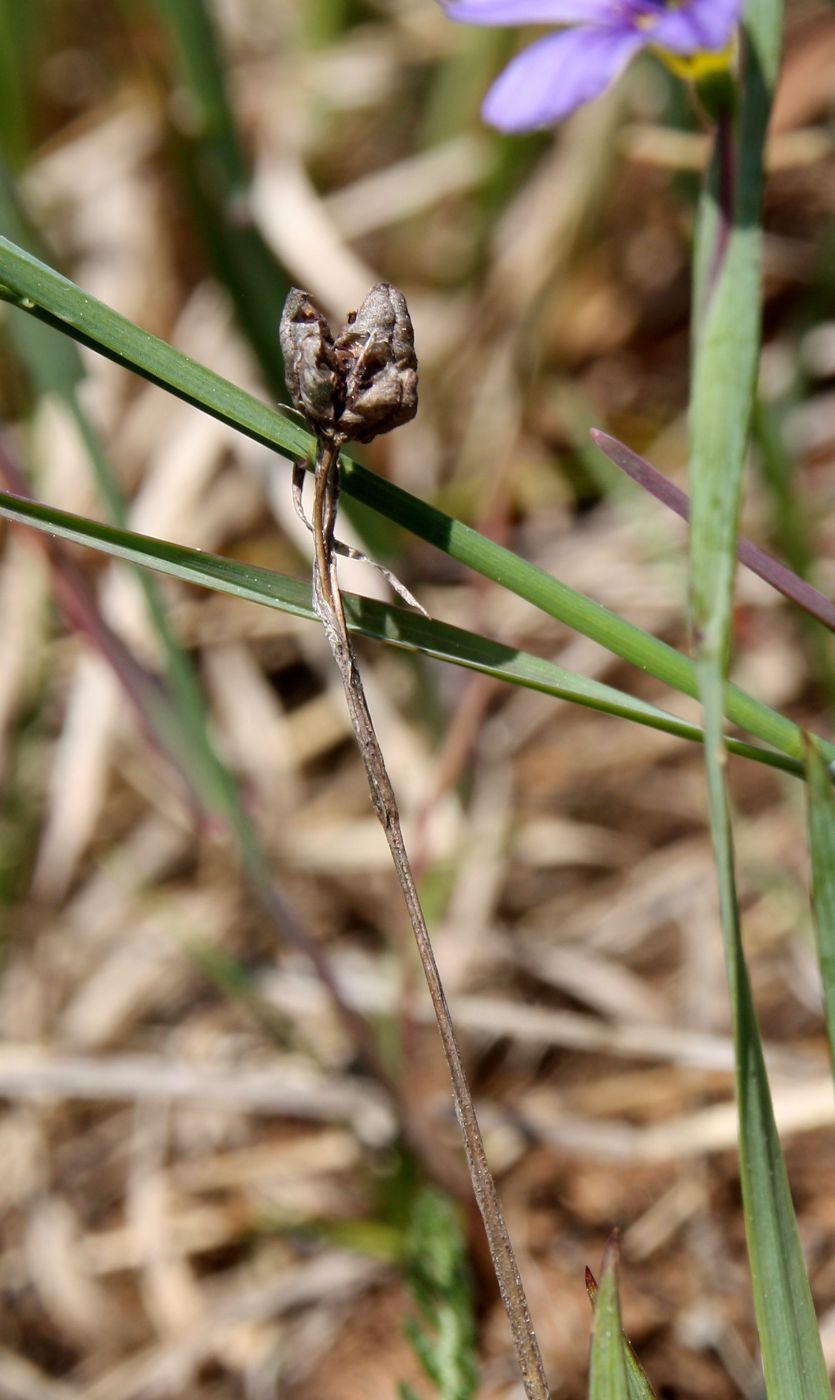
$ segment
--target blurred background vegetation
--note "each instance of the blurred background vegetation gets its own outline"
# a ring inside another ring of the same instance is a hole
[[[509,1340],[464,1177],[442,1059],[324,639],[314,625],[229,598],[144,580],[83,550],[46,550],[26,533],[0,525],[0,1095],[0,1393],[28,1400],[129,1400],[155,1396],[368,1400],[396,1395],[518,1396]],[[509,140],[481,126],[478,104],[516,40],[510,32],[459,28],[423,0],[0,0],[0,227],[129,318],[273,403],[285,400],[276,326],[288,285],[301,285],[339,321],[381,277],[407,293],[422,367],[419,419],[365,451],[367,463],[671,643],[686,649],[684,526],[620,478],[588,441],[590,424],[612,431],[683,482],[692,209],[707,143],[686,92],[647,56],[615,90],[557,132]],[[367,644],[360,649],[371,703],[395,785],[556,1398],[584,1394],[589,1314],[582,1277],[615,1223],[622,1227],[624,1324],[661,1396],[753,1395],[758,1376],[736,1170],[731,1050],[700,754],[668,736]],[[142,531],[307,577],[310,545],[290,503],[289,463],[6,307],[0,310],[1,484]],[[785,64],[773,127],[765,216],[766,342],[743,528],[831,594],[835,585],[835,12],[821,0],[789,0]],[[832,1104],[808,914],[803,800],[793,779],[732,760],[746,938],[825,1349],[835,1364]],[[518,645],[694,718],[697,708],[347,500],[342,535],[393,565],[434,616]],[[739,577],[735,678],[762,699],[830,736],[835,673],[829,644],[760,581]],[[437,1384],[424,1374],[438,1332],[455,1338],[456,1367]],[[374,571],[345,564],[346,588],[386,596]],[[162,676],[181,730],[166,746],[158,724]]]

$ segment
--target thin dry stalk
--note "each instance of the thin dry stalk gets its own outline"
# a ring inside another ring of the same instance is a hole
[[[524,1289],[490,1169],[442,984],[405,845],[395,795],[375,731],[346,624],[338,580],[333,534],[338,500],[340,437],[319,436],[315,470],[313,513],[314,560],[313,577],[314,604],[342,678],[349,714],[366,771],[374,808],[385,833],[401,887],[430,994],[452,1082],[455,1109],[464,1142],[471,1182],[484,1225],[501,1295],[510,1323],[517,1358],[528,1400],[549,1400],[550,1394]]]

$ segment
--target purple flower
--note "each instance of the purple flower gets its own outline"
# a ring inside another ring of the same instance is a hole
[[[485,121],[506,132],[531,130],[561,121],[583,103],[597,97],[617,78],[631,58],[640,50],[651,47],[681,58],[726,50],[740,16],[743,0],[679,0],[678,4],[657,0],[447,0],[444,7],[449,17],[460,22],[487,25],[555,24],[577,26],[561,29],[524,49],[508,66],[489,91],[483,109]]]

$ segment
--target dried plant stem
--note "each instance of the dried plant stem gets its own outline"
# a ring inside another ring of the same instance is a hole
[[[384,830],[396,868],[433,1005],[452,1082],[455,1109],[463,1138],[472,1186],[482,1218],[502,1298],[510,1322],[516,1354],[528,1400],[549,1400],[549,1391],[521,1277],[485,1153],[484,1146],[432,946],[404,842],[396,800],[373,724],[346,625],[338,579],[333,536],[339,489],[339,454],[343,439],[336,435],[319,437],[315,469],[312,519],[314,544],[313,590],[314,604],[342,678],[351,721],[366,770],[374,808]]]
[[[333,551],[342,557],[371,566],[377,570],[386,580],[392,589],[410,606],[428,618],[427,611],[403,584],[392,571],[355,548],[333,538]],[[297,516],[312,534],[313,526],[306,516],[303,503],[303,490],[307,469],[307,459],[301,459],[294,464],[292,476],[293,503]]]

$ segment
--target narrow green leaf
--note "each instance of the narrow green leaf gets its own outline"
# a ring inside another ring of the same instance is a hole
[[[312,436],[288,418],[139,327],[84,292],[66,278],[6,238],[0,236],[0,296],[57,329],[236,428],[265,445],[294,457],[308,457],[312,446]]]
[[[690,460],[691,511],[690,546],[692,620],[703,705],[711,711],[706,723],[710,735],[718,705],[716,740],[720,743],[721,708],[731,626],[741,484],[760,348],[761,235],[760,224],[764,146],[779,61],[782,20],[782,0],[749,0],[745,13],[741,92],[738,113],[725,112],[719,119],[714,154],[701,201],[697,226]]]
[[[812,876],[812,902],[819,960],[822,979],[825,1016],[831,1060],[835,1069],[835,794],[829,769],[816,740],[807,735],[806,764],[810,853]]]
[[[216,277],[228,291],[241,327],[257,356],[265,381],[276,395],[283,393],[283,369],[276,331],[290,282],[252,219],[241,216],[247,207],[250,179],[226,83],[222,51],[212,10],[205,0],[151,0],[169,37],[174,71],[173,84],[178,93],[178,107],[187,104],[190,119],[187,124],[172,122],[171,134],[180,180],[191,208],[191,223],[209,258]]]
[[[165,660],[170,696],[139,682],[138,672],[130,691],[150,727],[156,729],[158,740],[209,810],[227,805],[236,789],[232,778],[219,772],[220,762],[213,750],[208,735],[208,723],[197,678],[174,638],[154,577],[144,568],[135,573]],[[74,341],[14,308],[9,308],[11,338],[38,394],[55,396],[64,402],[86,450],[90,470],[106,508],[117,527],[127,525],[128,509],[117,479],[107,459],[100,440],[81,403],[77,388],[85,373]],[[0,227],[30,248],[39,243],[20,205],[14,183],[0,162]],[[122,666],[123,682],[131,659],[125,655]]]
[[[362,597],[345,595],[350,630],[401,649],[416,652],[613,715],[652,727],[698,743],[703,737],[698,727],[613,687],[582,677],[553,663],[420,614]],[[124,561],[160,571],[189,583],[223,592],[306,618],[315,619],[309,585],[272,571],[124,530],[0,492],[0,516],[58,537],[99,550]],[[736,740],[728,741],[732,752],[800,776],[803,765],[787,756]]]
[[[24,164],[30,145],[30,117],[32,76],[39,49],[42,45],[45,22],[43,0],[31,0],[22,6],[18,0],[0,0],[0,147],[6,160],[17,170]]]
[[[755,1305],[768,1400],[832,1400],[782,1152],[773,1111],[759,1031],[742,945],[738,903],[734,881],[732,834],[721,766],[714,762],[708,766],[711,813],[734,1034],[736,1086],[739,1117],[739,1152],[743,1207]]]
[[[627,1349],[622,1330],[617,1283],[617,1246],[611,1241],[604,1254],[603,1268],[595,1305],[590,1357],[589,1400],[630,1400],[627,1367]]]
[[[643,1369],[631,1345],[627,1342],[626,1353],[628,1394],[630,1400],[656,1400],[655,1394]]]
[[[0,237],[0,294],[29,312],[271,448],[295,457],[309,457],[313,445],[309,434],[281,414],[126,320],[8,241]],[[347,493],[484,576],[488,577],[662,682],[692,697],[697,694],[695,668],[688,658],[475,531],[345,457],[343,461],[343,483]],[[724,695],[728,718],[755,736],[796,759],[802,759],[802,741],[796,725],[729,684]]]
[[[25,366],[32,389],[37,394],[54,393],[67,398],[83,378],[84,372],[79,352],[70,338],[49,328],[20,310],[10,306],[8,310],[8,327],[10,338]],[[35,252],[41,251],[41,245],[21,205],[16,186],[5,159],[0,159],[0,234]]]
[[[75,585],[63,568],[64,581],[73,589],[73,610],[77,623],[91,636],[141,713],[151,735],[189,785],[200,806],[222,818],[236,846],[245,875],[274,928],[310,960],[322,984],[327,988],[340,1016],[367,1063],[385,1086],[391,1087],[364,1018],[343,1000],[328,960],[273,880],[270,864],[243,803],[235,780],[214,752],[207,733],[201,697],[183,656],[181,678],[169,664],[170,688],[162,684],[136,661],[119,637],[112,633],[85,595],[87,591]],[[21,507],[32,506],[30,501],[18,500]],[[59,535],[54,525],[45,532]],[[53,562],[60,569],[63,561],[59,558]],[[145,562],[131,557],[130,563]],[[6,455],[1,442],[0,454]]]
[[[626,1353],[627,1383],[629,1400],[656,1400],[654,1391],[632,1345],[624,1333],[624,1341]],[[586,1272],[586,1286],[593,1309],[595,1308],[599,1291],[597,1281],[587,1267]]]
[[[159,683],[139,666],[119,637],[112,634],[102,619],[93,627],[97,642],[146,724],[149,733],[179,773],[196,802],[224,823],[239,856],[243,871],[276,932],[308,956],[371,1066],[377,1058],[364,1021],[343,1003],[326,959],[275,885],[268,861],[235,779],[213,747],[203,698],[193,666],[176,641],[154,576],[146,567],[135,570],[165,662],[165,683]],[[64,401],[88,453],[88,460],[102,498],[117,526],[127,523],[127,506],[98,436],[81,404],[76,387],[84,372],[75,342],[65,334],[10,306],[11,335],[37,393],[56,396]],[[38,240],[23,215],[12,180],[0,169],[0,228],[29,246]],[[276,1020],[251,988],[246,999],[248,1005],[275,1034]],[[203,969],[220,983],[217,967],[209,961]]]
[[[421,1188],[414,1201],[406,1240],[405,1259],[406,1277],[420,1317],[410,1319],[406,1325],[407,1335],[427,1377],[433,1382],[439,1400],[473,1400],[478,1380],[475,1352],[475,1331],[471,1278],[465,1241],[457,1208],[450,1198],[435,1188]]]
[[[778,65],[782,19],[782,0],[748,0],[745,14],[740,111],[720,118],[715,153],[703,198],[697,233],[690,471],[691,507],[690,555],[692,616],[699,690],[703,708],[709,805],[734,1036],[741,1187],[756,1314],[768,1400],[832,1400],[767,1080],[760,1037],[742,945],[729,807],[725,784],[724,691],[731,629],[740,493],[760,344],[760,212],[764,143]]]

